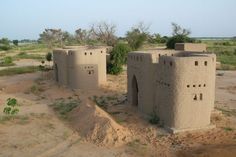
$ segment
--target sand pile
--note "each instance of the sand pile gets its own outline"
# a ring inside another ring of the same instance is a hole
[[[129,131],[125,128],[116,123],[108,114],[96,105],[91,101],[87,100],[86,102],[79,105],[79,107],[74,110],[72,114],[72,119],[73,126],[79,133],[83,138],[84,136],[86,140],[91,141],[96,144],[102,146],[119,146],[129,141],[131,137],[130,135],[131,135]]]

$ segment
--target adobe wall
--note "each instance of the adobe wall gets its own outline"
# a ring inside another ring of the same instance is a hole
[[[68,50],[60,49],[55,49],[57,50],[53,50],[53,62],[55,70],[54,71],[54,79],[61,85],[66,85],[64,86],[68,85],[68,70],[67,72],[68,65],[67,58]]]
[[[175,50],[185,51],[200,52],[206,52],[206,44],[198,43],[176,43],[175,46]]]
[[[133,82],[134,76],[137,80],[138,92],[138,107],[140,111],[148,115],[152,114],[154,112],[158,115],[166,128],[172,132],[176,132],[186,130],[205,128],[210,126],[210,116],[211,112],[214,108],[215,86],[215,74],[216,58],[215,54],[199,52],[174,51],[172,50],[153,50],[146,52],[130,52],[128,55],[128,77],[128,101],[130,104],[137,103],[134,98],[134,86]]]
[[[176,130],[184,130],[190,128],[202,128],[206,127],[210,125],[210,117],[212,109],[212,106],[214,106],[214,101],[209,93],[212,89],[212,79],[214,79],[215,75],[211,75],[213,67],[215,67],[215,63],[212,59],[212,57],[204,56],[191,56],[187,57],[161,57],[160,62],[161,71],[166,72],[166,76],[165,82],[163,87],[159,87],[156,104],[158,106],[160,119],[163,121],[165,126],[173,131]],[[159,79],[162,80],[162,78]]]
[[[66,49],[57,49],[53,51],[54,65],[55,69],[54,74],[58,76],[58,83],[61,85],[66,85],[73,89],[94,89],[98,87],[100,85],[106,83],[106,51],[107,51],[106,47],[100,47],[96,49],[91,49],[86,46],[80,46],[72,47],[66,47]],[[56,70],[57,67],[57,72]]]
[[[106,81],[106,50],[104,49],[84,49],[82,50],[70,50],[68,54],[69,71],[69,75],[70,81],[69,79],[70,85],[68,85],[72,88],[79,89],[85,89],[84,87],[90,88],[92,87],[97,88],[99,84],[104,84]],[[78,81],[81,80],[85,78],[87,81]],[[97,81],[96,85],[94,84],[95,82],[93,81]],[[87,71],[87,73],[85,72],[81,72],[83,71]],[[86,79],[86,75],[88,78]],[[80,74],[84,73],[83,74],[83,75]]]

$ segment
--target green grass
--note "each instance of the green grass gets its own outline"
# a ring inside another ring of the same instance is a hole
[[[41,60],[45,59],[45,56],[44,56],[37,54],[27,54],[26,52],[22,52],[17,55],[13,57],[16,59],[30,59]]]
[[[1,124],[5,124],[7,122],[15,122],[16,124],[25,125],[23,124],[28,124],[29,122],[29,117],[24,115],[13,115],[15,116],[9,115],[3,115],[5,116],[0,116],[0,122]]]
[[[45,46],[47,45],[35,43],[30,43],[28,44],[20,45],[16,47],[13,47],[12,50],[25,51],[32,51],[30,52],[39,51],[48,51],[49,49]]]
[[[230,40],[226,41],[224,40],[220,41],[216,40],[209,40],[207,41],[201,41],[206,44],[207,44],[207,50],[208,52],[212,52],[216,54],[217,56],[217,61],[221,62],[222,66],[220,69],[223,70],[236,70],[236,41]]]
[[[29,73],[33,73],[38,71],[40,70],[39,67],[33,66],[27,66],[23,67],[19,67],[9,68],[1,70],[0,71],[0,76],[9,76],[19,74]]]

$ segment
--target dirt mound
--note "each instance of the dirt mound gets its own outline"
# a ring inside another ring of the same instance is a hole
[[[79,133],[81,136],[86,138],[86,140],[91,141],[96,144],[102,146],[119,146],[129,141],[131,137],[130,135],[131,135],[129,131],[125,128],[116,123],[108,114],[92,102],[88,100],[86,102],[79,105],[79,107],[74,110],[71,116],[72,120],[73,126]]]

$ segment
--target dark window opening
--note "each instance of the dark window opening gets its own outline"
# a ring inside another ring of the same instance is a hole
[[[87,55],[86,51],[84,54]]]
[[[196,85],[193,85],[193,87],[196,87]]]
[[[197,100],[197,95],[195,93],[193,100]]]
[[[191,87],[189,86],[191,85],[187,85],[187,88]]]
[[[206,87],[206,84],[202,85],[205,87]]]
[[[199,87],[201,87],[201,84],[199,84]]]
[[[100,52],[103,53],[103,51]]]
[[[90,55],[92,55],[92,52],[90,52]]]
[[[198,61],[195,61],[195,66],[198,66]]]
[[[172,62],[170,62],[170,66],[172,66]]]
[[[203,100],[203,94],[201,92],[200,96],[200,100]]]
[[[207,66],[207,61],[206,62],[205,60],[204,65]]]

